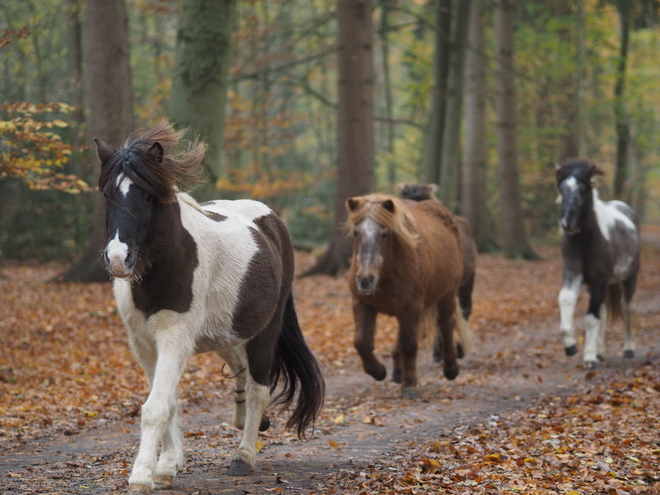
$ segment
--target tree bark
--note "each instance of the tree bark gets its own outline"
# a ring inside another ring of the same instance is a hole
[[[451,43],[447,89],[440,161],[440,178],[438,196],[440,200],[449,210],[457,213],[461,155],[460,137],[462,114],[464,69],[470,11],[472,0],[454,0],[451,37]]]
[[[451,20],[451,0],[435,0],[436,10],[436,29],[433,68],[434,81],[431,96],[431,104],[430,115],[425,142],[422,166],[422,182],[436,184],[440,183],[440,163],[442,151],[445,117],[445,109],[449,71]]]
[[[497,149],[499,166],[501,246],[508,257],[522,257],[526,259],[534,259],[538,258],[528,243],[524,226],[518,168],[518,156],[516,130],[516,113],[515,76],[513,56],[514,39],[513,22],[515,10],[515,0],[498,0],[495,5],[496,85],[496,93],[495,98],[497,118]]]
[[[614,185],[613,189],[615,197],[619,199],[624,199],[628,170],[627,159],[630,130],[628,119],[625,109],[624,98],[625,82],[629,37],[632,17],[631,12],[631,0],[617,0],[616,4],[620,21],[620,46],[614,94],[614,107],[617,141]]]
[[[346,234],[345,225],[347,217],[345,202],[349,197],[366,194],[372,191],[375,185],[374,169],[373,106],[372,0],[338,0],[338,87],[339,103],[338,107],[337,182],[335,197],[335,227],[327,250],[317,263],[305,275],[320,273],[336,275],[348,269],[351,252],[351,242]]]
[[[488,61],[485,52],[485,43],[484,0],[473,0],[470,14],[468,40],[465,69],[466,88],[465,101],[465,159],[463,169],[461,213],[468,221],[472,227],[479,252],[491,251],[497,248],[486,202],[487,196],[486,180],[487,160],[486,135],[487,83],[486,74]]]
[[[88,62],[86,78],[90,109],[89,108],[88,131],[90,137],[98,137],[118,148],[135,128],[133,109],[132,77],[130,65],[128,26],[128,17],[125,0],[89,0],[87,4],[86,21],[86,57]],[[93,228],[90,241],[79,259],[67,270],[55,279],[61,281],[77,281],[88,282],[109,281],[109,276],[102,267],[100,254],[106,242],[105,216],[100,195],[97,194],[94,204],[94,215]],[[94,176],[98,177],[98,169]]]
[[[392,156],[394,152],[394,142],[395,138],[394,127],[394,123],[392,122],[394,101],[391,78],[391,73],[389,61],[389,46],[388,33],[390,28],[388,11],[391,0],[380,0],[381,12],[381,21],[379,31],[379,35],[381,39],[381,45],[384,83],[384,87],[386,110],[385,118],[389,120],[385,123],[387,134],[387,143],[386,148],[389,155]],[[396,167],[394,161],[390,159],[388,161],[388,179],[389,185],[393,187],[396,183]]]
[[[177,127],[189,129],[189,140],[198,134],[208,146],[203,164],[207,177],[207,182],[196,189],[195,196],[201,201],[213,199],[217,196],[216,183],[221,173],[221,154],[229,70],[231,59],[231,40],[236,8],[236,0],[182,0],[180,7],[171,104],[172,110],[172,117]]]

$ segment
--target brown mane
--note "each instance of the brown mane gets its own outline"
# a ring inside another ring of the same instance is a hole
[[[407,245],[412,248],[416,247],[419,237],[415,225],[415,221],[402,201],[395,197],[377,193],[356,198],[348,201],[357,201],[357,206],[353,209],[349,209],[347,224],[351,234],[355,226],[367,218],[371,218],[377,223],[385,227],[392,232]],[[389,200],[395,207],[391,210],[384,206]]]
[[[164,121],[144,132],[136,132],[130,135],[125,144],[117,151],[102,143],[111,154],[102,160],[102,166],[99,181],[99,190],[103,192],[111,199],[117,195],[117,179],[122,173],[157,201],[165,203],[174,201],[176,192],[187,190],[199,182],[202,174],[201,162],[207,146],[197,139],[189,143],[187,150],[177,151],[176,148],[182,140],[185,131],[176,131],[171,123]],[[161,147],[155,154],[153,148]]]

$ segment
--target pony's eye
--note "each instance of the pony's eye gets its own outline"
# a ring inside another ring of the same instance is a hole
[[[381,239],[384,239],[388,237],[388,231],[382,231],[380,234]]]
[[[144,203],[146,204],[150,204],[152,202],[153,198],[150,196],[149,196],[145,199]]]
[[[358,231],[354,230],[353,233],[353,237],[356,238],[358,237]]]

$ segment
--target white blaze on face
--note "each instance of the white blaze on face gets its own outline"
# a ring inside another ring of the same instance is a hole
[[[118,176],[116,184],[119,188],[119,189],[125,198],[126,197],[133,182],[130,178],[126,176],[123,173]]]
[[[382,263],[382,250],[378,247],[379,234],[381,230],[381,226],[371,218],[365,218],[356,228],[359,232],[361,237],[360,241],[359,260],[361,271],[367,273],[373,270],[377,273]]]
[[[575,191],[578,187],[578,183],[575,177],[571,176],[564,181],[564,182],[569,189],[571,191]]]
[[[114,277],[126,277],[132,273],[125,265],[126,259],[128,255],[128,245],[120,240],[119,233],[118,229],[113,239],[109,242],[105,249],[108,262],[108,268]],[[133,182],[122,173],[118,177],[116,183],[121,193],[126,197]]]

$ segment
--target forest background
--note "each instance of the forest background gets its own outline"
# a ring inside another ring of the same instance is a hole
[[[515,123],[522,212],[527,233],[536,240],[557,240],[554,169],[571,149],[595,162],[606,171],[600,195],[612,199],[617,157],[617,119],[625,118],[627,138],[625,180],[618,196],[632,203],[646,223],[660,224],[660,138],[659,33],[656,1],[534,0],[514,2]],[[333,232],[337,173],[338,41],[337,2],[329,0],[243,0],[236,2],[220,173],[216,185],[219,198],[251,197],[266,202],[286,220],[297,247],[323,246]],[[80,44],[86,27],[83,0],[29,0],[3,3],[0,9],[0,100],[5,102],[0,110],[0,258],[74,259],[86,246],[91,232],[96,162],[86,124],[91,103],[86,68],[91,64]],[[444,3],[428,0],[381,0],[373,4],[373,122],[375,189],[393,193],[398,182],[422,182],[434,87],[434,53],[438,38],[437,5]],[[176,0],[127,0],[135,125],[144,128],[172,115],[172,83],[180,5]],[[485,1],[483,10],[484,48],[479,53],[486,62],[485,164],[487,220],[496,243],[501,232],[498,172],[496,92],[497,62],[493,2]],[[629,36],[626,53],[621,51],[624,33]],[[467,41],[467,52],[478,50]],[[470,131],[463,122],[461,136]],[[626,30],[622,13],[629,16]]]

